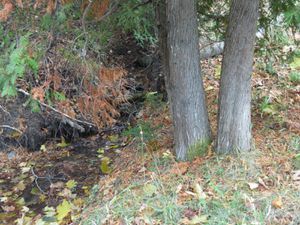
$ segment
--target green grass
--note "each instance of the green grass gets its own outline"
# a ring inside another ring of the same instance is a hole
[[[100,200],[98,206],[82,224],[86,225],[95,224],[105,224],[105,221],[123,221],[123,224],[133,224],[137,220],[145,222],[147,224],[181,224],[182,220],[186,217],[186,212],[192,211],[197,215],[205,218],[204,224],[212,225],[243,224],[282,224],[281,220],[277,223],[273,222],[278,218],[287,218],[287,214],[291,216],[296,225],[300,220],[299,210],[300,206],[300,192],[283,185],[275,188],[265,189],[261,187],[257,189],[250,190],[248,183],[253,182],[258,183],[258,179],[267,177],[263,173],[262,169],[256,163],[256,159],[259,155],[255,151],[246,155],[240,155],[236,157],[225,156],[223,157],[214,157],[207,160],[195,170],[189,172],[183,176],[173,175],[167,169],[164,171],[155,171],[153,164],[162,165],[161,162],[153,163],[150,170],[154,172],[150,177],[138,180],[122,190],[119,190],[112,199],[104,202]],[[191,194],[190,198],[182,199],[182,193],[191,192],[195,192],[192,187],[195,182],[202,187],[207,198],[200,198]],[[283,209],[276,209],[272,207],[272,201],[279,196],[283,198]],[[183,187],[179,192],[178,189],[181,185]],[[170,164],[165,167],[171,168]],[[170,179],[164,180],[165,176]],[[268,177],[270,180],[274,177]],[[169,163],[174,164],[171,160]]]
[[[295,84],[300,84],[300,72],[294,71],[290,73],[289,76],[289,81]]]

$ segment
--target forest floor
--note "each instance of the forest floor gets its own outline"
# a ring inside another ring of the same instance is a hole
[[[51,140],[42,145],[41,151],[33,152],[20,148],[11,156],[5,153],[0,153],[0,224],[81,224],[200,224],[300,224],[300,82],[291,78],[289,69],[280,67],[276,68],[277,73],[273,76],[256,67],[252,80],[253,94],[252,118],[253,124],[253,149],[250,153],[231,156],[218,156],[213,151],[213,142],[205,154],[190,162],[176,162],[173,154],[172,125],[167,103],[161,100],[161,96],[153,91],[148,93],[142,106],[134,119],[134,123],[121,133],[113,131],[95,135],[69,143],[64,140]],[[216,135],[217,106],[221,61],[218,57],[202,62],[204,81],[211,124],[214,136]]]
[[[300,224],[300,165],[299,161],[300,145],[300,105],[299,84],[290,79],[288,69],[277,67],[277,75],[271,75],[259,69],[255,69],[252,82],[253,90],[253,105],[252,109],[253,133],[253,152],[231,156],[218,156],[213,151],[213,143],[205,155],[190,162],[176,162],[172,153],[172,134],[171,121],[167,105],[163,102],[153,101],[146,104],[139,114],[141,122],[134,133],[135,140],[133,144],[126,147],[114,165],[113,172],[98,183],[99,192],[85,209],[81,218],[82,224],[207,224],[213,225],[218,224],[279,224]],[[202,63],[209,113],[214,136],[216,132],[217,104],[221,60],[213,59]],[[145,126],[145,122],[151,124],[152,130]]]

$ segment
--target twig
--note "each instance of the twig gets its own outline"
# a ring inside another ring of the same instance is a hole
[[[3,109],[1,110],[8,114],[10,115],[10,114],[4,107],[0,105],[0,109]]]
[[[38,176],[34,171],[33,167],[31,167],[31,172],[34,177],[34,180],[37,187],[43,194],[47,194],[48,193],[44,191],[39,185],[38,181],[39,179],[43,179],[47,180],[50,184],[50,187],[53,183],[52,180],[61,180],[66,181],[66,179],[62,178],[55,178],[55,177],[50,175],[44,176]]]
[[[79,123],[87,125],[91,127],[98,127],[95,124],[80,120],[79,120],[75,118],[73,118],[66,114],[58,110],[53,107],[42,102],[38,100],[35,101],[37,101],[43,106],[52,110],[53,111],[62,115],[69,119],[69,120],[78,122]],[[27,96],[31,96],[30,94],[22,89],[17,89],[18,91],[19,92]],[[71,122],[70,126],[72,124]],[[84,129],[83,126],[82,129]]]
[[[138,8],[147,4],[152,3],[152,0],[146,0],[142,1],[141,3],[139,3],[133,7],[132,7],[131,11],[132,9],[132,11]]]
[[[93,0],[89,0],[89,2],[83,13],[83,15],[81,21],[83,29],[83,33],[85,36],[85,41],[84,46],[82,50],[82,52],[83,50],[82,55],[84,59],[86,55],[86,50],[88,39],[88,34],[86,30],[86,21],[85,21],[87,14],[88,13],[93,2]]]
[[[40,177],[37,175],[35,173],[33,169],[34,168],[31,168],[31,172],[34,177],[35,180],[34,180],[37,187],[43,194],[48,194],[39,186],[38,181],[38,179],[43,179],[43,178],[48,180],[47,177]],[[51,179],[50,182],[51,184]]]
[[[24,133],[22,131],[14,127],[12,127],[8,125],[0,125],[1,128],[6,128],[19,132],[20,134]]]

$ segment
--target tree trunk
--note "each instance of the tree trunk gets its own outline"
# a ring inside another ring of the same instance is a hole
[[[162,52],[163,62],[166,81],[166,85],[173,119],[174,129],[174,136],[176,156],[178,160],[190,160],[195,156],[199,155],[204,149],[210,140],[211,136],[205,97],[200,68],[199,43],[197,26],[198,28],[196,9],[196,4],[194,0],[166,0],[158,2],[157,13],[159,18],[160,32],[160,48]]]
[[[234,151],[249,151],[251,148],[251,79],[255,38],[256,30],[256,26],[258,18],[259,0],[233,0],[230,11],[229,20],[225,42],[225,46],[223,58],[219,99],[218,132],[216,151],[220,153],[228,153]]]

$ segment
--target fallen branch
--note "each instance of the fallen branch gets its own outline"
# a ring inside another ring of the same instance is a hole
[[[10,116],[10,114],[4,107],[0,105],[0,109],[7,114],[9,114]]]
[[[43,106],[49,109],[50,109],[55,112],[64,116],[64,122],[68,123],[70,126],[79,130],[82,132],[86,131],[84,130],[86,129],[78,124],[74,123],[75,122],[82,124],[88,125],[90,129],[91,127],[97,128],[97,126],[95,124],[73,118],[66,114],[58,110],[53,107],[42,102],[38,100],[35,101],[37,101]],[[22,89],[17,89],[18,91],[19,92],[27,96],[31,96],[30,93],[27,92]]]
[[[215,43],[211,43],[213,44],[206,45],[200,48],[200,58],[201,60],[210,58],[216,56],[217,56],[223,53],[224,47],[224,42],[217,42]]]
[[[20,134],[24,133],[22,131],[14,127],[12,127],[8,125],[0,125],[0,128],[5,128],[13,130],[19,132]]]

